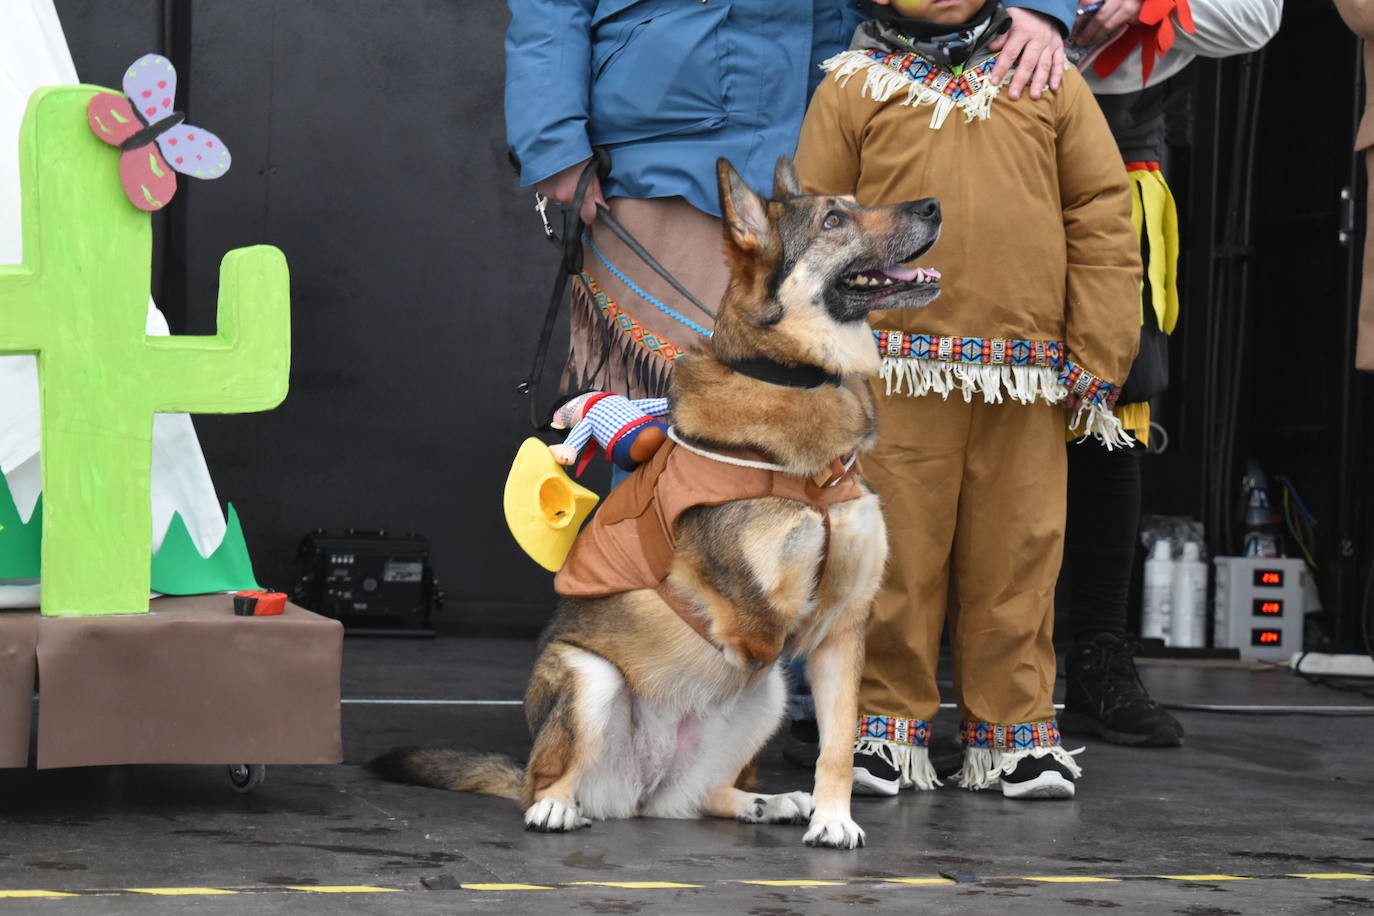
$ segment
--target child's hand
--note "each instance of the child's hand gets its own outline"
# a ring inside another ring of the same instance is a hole
[[[993,41],[988,47],[1002,52],[990,76],[994,86],[999,84],[1014,63],[1017,67],[1007,91],[1009,99],[1016,100],[1029,83],[1031,99],[1039,99],[1045,89],[1057,90],[1060,85],[1065,60],[1062,39],[1057,21],[1046,15],[1030,10],[1012,7],[1008,9],[1012,22],[1010,30]]]
[[[535,191],[552,201],[564,205],[571,203],[575,194],[577,185],[586,165],[589,160],[583,160],[535,184]],[[599,177],[595,174],[591,177],[585,192],[581,212],[583,222],[587,224],[594,222],[597,214],[596,205],[607,206],[600,184]]]
[[[1095,14],[1085,17],[1086,21],[1074,38],[1075,43],[1084,47],[1090,48],[1108,40],[1119,27],[1137,22],[1142,5],[1142,0],[1105,0],[1102,6]],[[1087,0],[1080,0],[1081,6]]]

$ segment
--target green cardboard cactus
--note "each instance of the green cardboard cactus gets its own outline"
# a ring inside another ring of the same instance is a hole
[[[86,124],[86,104],[100,87],[72,86],[37,90],[29,101],[19,139],[25,262],[0,266],[0,352],[36,353],[40,380],[44,501],[41,602],[43,615],[95,615],[148,611],[152,522],[150,496],[152,422],[155,412],[233,413],[271,409],[286,396],[289,368],[289,283],[285,258],[275,247],[258,246],[230,251],[221,262],[217,335],[148,337],[144,325],[150,289],[151,239],[150,215],[131,206],[120,187],[118,149],[100,142]]]

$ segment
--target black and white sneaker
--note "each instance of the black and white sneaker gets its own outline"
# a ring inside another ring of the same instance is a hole
[[[881,796],[896,796],[901,786],[900,771],[882,756],[876,753],[856,750],[853,757],[853,780],[852,793],[858,795]]]
[[[1017,760],[1012,771],[1002,773],[1000,781],[1004,797],[1014,799],[1072,799],[1075,793],[1074,776],[1067,766],[1052,755],[1046,754],[1038,757],[1028,755]]]

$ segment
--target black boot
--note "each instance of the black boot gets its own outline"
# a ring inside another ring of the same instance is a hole
[[[1181,745],[1184,731],[1180,723],[1149,696],[1134,665],[1131,644],[1126,640],[1108,633],[1100,633],[1090,642],[1075,643],[1065,654],[1066,686],[1065,707],[1059,718],[1060,725],[1067,732],[1094,734],[1110,742],[1124,745],[1158,747],[1176,747]]]

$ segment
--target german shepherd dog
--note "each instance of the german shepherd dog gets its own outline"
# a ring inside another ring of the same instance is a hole
[[[519,798],[528,830],[571,831],[603,818],[727,816],[746,823],[807,823],[806,845],[850,849],[864,845],[864,832],[850,817],[853,738],[865,624],[881,580],[888,546],[877,497],[863,484],[860,496],[831,507],[828,538],[822,514],[803,502],[772,496],[690,508],[678,520],[669,582],[697,608],[710,639],[703,639],[652,590],[631,591],[598,598],[563,598],[543,636],[524,704],[534,748],[523,772],[506,758],[438,749],[399,749],[373,762],[374,771],[399,781]],[[685,442],[753,452],[803,478],[824,479],[831,466],[871,447],[876,436],[874,403],[867,382],[880,365],[866,317],[871,310],[924,306],[939,294],[938,272],[900,267],[925,253],[940,234],[939,205],[933,198],[867,209],[848,196],[804,196],[790,159],[779,159],[772,200],[756,195],[723,158],[717,168],[730,280],[710,343],[679,361],[670,393],[676,435]],[[813,793],[758,794],[736,787],[782,719],[787,688],[777,660],[785,650],[806,656],[821,736]],[[730,368],[761,362],[791,369],[820,369],[830,382],[798,388]]]

